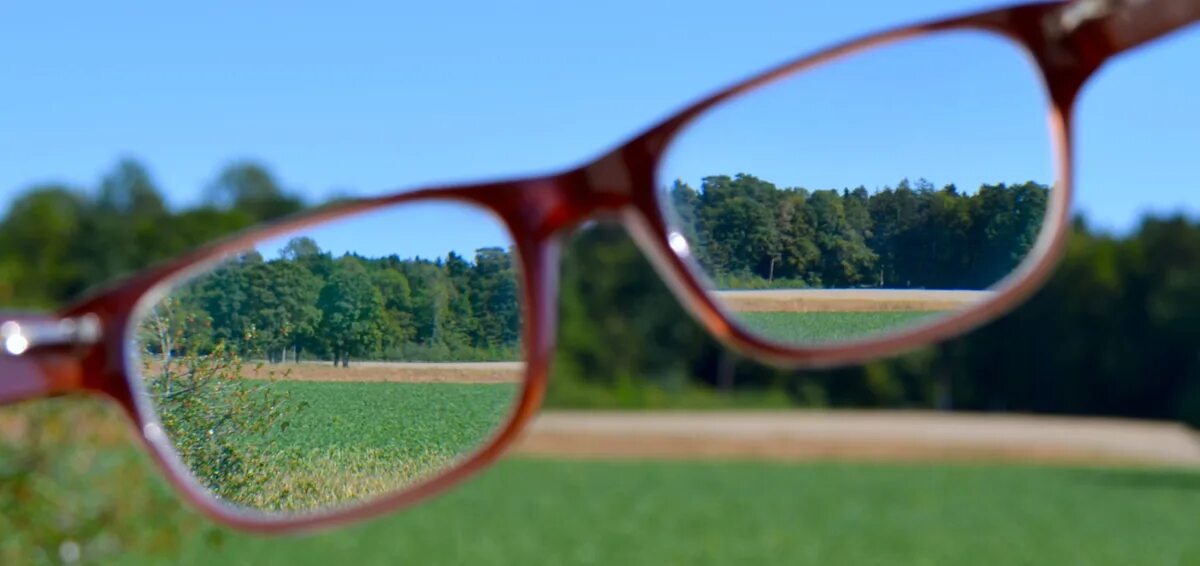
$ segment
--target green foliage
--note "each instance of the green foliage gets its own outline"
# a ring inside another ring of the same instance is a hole
[[[269,433],[286,430],[307,402],[291,403],[286,395],[273,390],[264,382],[244,379],[243,361],[221,341],[202,351],[191,342],[190,330],[199,323],[193,316],[181,321],[170,299],[158,304],[142,323],[141,337],[154,339],[142,358],[142,368],[147,394],[163,427],[173,446],[198,481],[218,497],[243,504],[259,499],[264,485],[270,478],[269,458],[275,446]]]
[[[1136,469],[1075,469],[969,465],[817,463],[551,461],[508,459],[450,493],[402,513],[349,528],[280,543],[278,539],[229,534],[222,548],[214,549],[197,537],[191,540],[176,564],[228,563],[266,565],[323,564],[342,561],[350,548],[357,564],[815,564],[922,564],[935,565],[1086,564],[1090,565],[1191,564],[1200,559],[1194,511],[1200,503],[1200,477],[1195,472]]]
[[[198,533],[203,525],[197,516],[180,512],[179,504],[128,432],[129,428],[114,405],[95,399],[72,397],[28,403],[0,409],[0,534],[0,564],[62,564],[64,554],[77,554],[89,561],[111,560],[135,547],[140,555],[178,551],[184,531]],[[155,517],[153,524],[147,524],[147,517]]]
[[[772,280],[764,279],[751,273],[744,272],[740,273],[724,273],[715,275],[712,279],[713,288],[721,290],[746,290],[769,289],[803,289],[809,286],[809,282],[799,279],[777,278]]]
[[[327,338],[326,345],[332,355],[335,366],[340,360],[343,366],[348,364],[350,356],[361,357],[380,348],[385,322],[383,314],[384,299],[378,289],[374,287],[364,266],[355,257],[344,257],[336,262],[332,273],[320,292],[317,305],[322,314],[318,333]]]
[[[444,462],[471,451],[494,432],[513,408],[518,388],[517,384],[344,382],[313,382],[281,380],[268,385],[270,392],[307,406],[302,415],[292,420],[289,429],[278,428],[263,436],[283,450],[297,450],[304,452],[342,447],[358,450],[375,449],[383,450],[389,458],[411,459],[426,454],[435,454]]]
[[[261,365],[251,374],[238,354],[227,349],[224,341],[192,343],[193,330],[204,325],[194,316],[183,317],[178,301],[168,299],[157,304],[138,330],[143,344],[148,345],[142,361],[148,395],[173,446],[201,484],[221,498],[254,508],[306,510],[397,488],[418,479],[473,450],[499,427],[515,401],[516,384],[398,383],[335,383],[287,381],[288,373],[263,372]],[[243,344],[256,344],[256,336],[246,335]],[[346,474],[339,485],[329,483],[342,472]]]
[[[723,175],[704,177],[699,191],[677,180],[668,190],[674,220],[690,243],[701,266],[722,288],[766,288],[779,278],[800,283],[796,287],[854,287],[983,289],[997,282],[1024,258],[1036,239],[1044,217],[1048,188],[1035,183],[984,185],[968,196],[950,184],[939,191],[922,178],[914,189],[907,180],[872,194],[862,187],[843,191],[782,188],[746,173],[731,177]]]
[[[443,361],[520,360],[521,311],[516,272],[510,249],[480,248],[471,263],[451,252],[445,262],[390,257],[372,258],[350,255],[334,259],[309,238],[298,238],[289,242],[275,259],[266,260],[255,250],[229,257],[214,270],[172,291],[171,299],[188,308],[197,319],[208,322],[191,335],[198,346],[220,340],[241,355],[276,363],[301,360],[304,352],[347,367],[352,359]],[[243,338],[247,335],[256,336],[252,345]],[[409,278],[416,282],[415,292]]]
[[[238,455],[253,457],[254,485],[238,489],[236,501],[257,509],[307,511],[351,502],[402,488],[445,468],[459,458],[474,451],[500,427],[515,403],[517,384],[314,382],[281,380],[254,384],[262,395],[287,400],[285,407],[304,407],[288,417],[289,426],[263,427],[228,436],[222,447]],[[242,461],[243,470],[250,463]]]
[[[972,335],[901,358],[827,372],[789,373],[744,362],[719,348],[689,319],[621,231],[600,225],[573,240],[564,261],[556,373],[604,389],[639,380],[672,396],[698,387],[723,391],[786,391],[798,403],[956,407],[1119,415],[1200,421],[1200,367],[1193,350],[1200,282],[1193,275],[1200,226],[1183,219],[1148,220],[1138,232],[1122,240],[1094,234],[1079,224],[1059,273],[1039,295],[1016,312]],[[837,192],[778,187],[749,175],[707,177],[698,191],[678,182],[669,193],[681,226],[721,287],[884,285],[973,288],[988,284],[1010,269],[1033,241],[1045,205],[1046,187],[1033,183],[983,186],[968,194],[951,185],[938,189],[924,179],[872,193],[862,188]],[[193,286],[176,292],[180,308],[203,323],[192,337],[202,351],[223,340],[230,352],[272,361],[311,355],[407,360],[494,360],[519,358],[519,312],[512,250],[479,249],[472,261],[450,253],[445,259],[333,258],[309,240],[290,243],[275,260],[247,253]],[[116,166],[95,195],[67,187],[37,187],[16,200],[0,225],[0,297],[10,306],[52,305],[109,278],[292,206],[269,173],[240,163],[220,175],[210,205],[176,212],[162,207],[150,175],[133,161]],[[261,350],[251,350],[241,340],[248,332],[260,338]],[[275,204],[225,209],[237,202]]]
[[[8,279],[6,303],[9,307],[24,306],[47,306],[55,304],[80,287],[84,267],[76,250],[84,238],[83,224],[87,215],[86,197],[64,187],[51,186],[34,188],[14,201],[0,226],[0,253],[6,260]]]
[[[254,217],[266,220],[278,218],[300,211],[304,206],[302,201],[298,197],[287,194],[280,186],[270,171],[263,166],[257,163],[243,161],[229,165],[219,174],[216,180],[208,189],[208,200],[212,203],[226,208],[246,211]]]
[[[566,375],[612,387],[620,376],[635,376],[668,391],[681,391],[687,383],[693,364],[704,363],[703,354],[711,343],[678,304],[624,233],[610,225],[599,225],[577,235],[570,243],[569,253],[564,254],[561,280],[559,345],[554,362],[555,376]],[[558,387],[552,378],[550,388]]]

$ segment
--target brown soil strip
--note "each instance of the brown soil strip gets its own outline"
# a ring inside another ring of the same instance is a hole
[[[1180,424],[1102,419],[906,412],[852,412],[798,411],[790,412],[668,412],[646,413],[595,412],[548,412],[537,418],[518,445],[518,454],[552,457],[664,459],[741,459],[783,461],[830,460],[880,461],[1001,461],[1086,464],[1132,464],[1200,467],[1200,443],[1194,433]]]
[[[773,290],[718,291],[713,292],[727,308],[736,312],[853,312],[958,310],[985,300],[993,294],[988,291],[924,290],[857,289],[779,289]]]

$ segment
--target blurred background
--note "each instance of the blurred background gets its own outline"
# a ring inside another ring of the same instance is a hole
[[[1080,104],[1080,205],[1063,262],[1045,288],[1017,310],[969,335],[888,359],[829,371],[782,371],[742,359],[711,340],[680,308],[621,230],[597,224],[571,238],[563,262],[559,348],[545,405],[548,412],[512,456],[455,491],[402,513],[343,530],[280,540],[233,533],[202,518],[170,492],[116,409],[96,399],[64,398],[0,408],[0,563],[321,563],[355,556],[361,563],[866,563],[1200,563],[1193,510],[1200,504],[1199,458],[1192,428],[1200,424],[1200,230],[1188,198],[1200,177],[1180,153],[1178,132],[1199,124],[1172,89],[1130,89],[1171,79],[1173,65],[1198,45],[1193,34],[1163,47],[1160,59],[1130,57],[1103,71]],[[0,190],[8,203],[0,225],[0,306],[53,309],[89,290],[222,235],[349,195],[431,182],[545,170],[588,156],[703,92],[795,53],[884,25],[978,7],[972,2],[933,2],[915,8],[882,4],[865,20],[858,10],[823,8],[807,13],[765,2],[733,7],[703,4],[682,15],[666,5],[557,9],[519,3],[510,14],[451,14],[432,7],[372,17],[370,9],[278,15],[271,10],[148,13],[117,5],[57,31],[71,41],[45,41],[52,14],[11,12],[0,27],[5,56],[0,72],[27,82],[0,95]],[[395,20],[455,33],[389,33]],[[337,154],[339,173],[321,172],[322,152]],[[395,109],[393,114],[347,114],[352,105]],[[205,107],[250,109],[195,119]],[[396,90],[414,93],[396,110],[387,97]],[[333,98],[333,78],[359,98]],[[310,131],[286,117],[321,117]],[[649,14],[636,23],[623,16],[636,8]],[[934,189],[905,188],[921,198]]]

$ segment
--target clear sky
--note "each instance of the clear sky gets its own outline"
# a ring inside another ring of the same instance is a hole
[[[234,159],[255,159],[269,166],[287,187],[315,201],[334,193],[375,194],[444,182],[478,180],[550,171],[593,157],[704,94],[776,63],[836,41],[890,26],[997,4],[967,0],[824,2],[745,0],[736,1],[612,0],[605,2],[402,2],[250,3],[214,1],[191,7],[116,1],[71,6],[32,2],[0,9],[0,201],[34,184],[54,181],[92,188],[122,155],[142,160],[176,207],[194,203],[222,166]],[[1029,70],[1011,48],[983,37],[936,39],[826,69],[746,100],[697,126],[673,154],[666,174],[690,179],[739,168],[784,185],[881,187],[909,176],[968,188],[982,181],[1049,181],[1044,119]],[[1200,31],[1194,29],[1110,65],[1086,93],[1080,107],[1078,205],[1097,225],[1123,231],[1145,210],[1196,210],[1200,170],[1195,164],[1200,73],[1195,73]],[[377,220],[366,235],[344,231],[341,237],[375,247],[395,235],[422,256],[441,246],[462,251],[493,243],[499,232],[488,222],[401,223]]]

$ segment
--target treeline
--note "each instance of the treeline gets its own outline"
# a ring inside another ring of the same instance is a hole
[[[521,307],[512,251],[494,247],[478,249],[472,262],[451,251],[445,258],[430,259],[397,257],[368,258],[347,254],[336,259],[308,237],[297,237],[288,242],[276,259],[265,260],[258,251],[245,252],[222,263],[220,267],[173,292],[164,308],[177,325],[183,320],[202,321],[187,328],[187,347],[205,351],[220,343],[243,355],[274,362],[301,361],[306,354],[347,367],[351,359],[422,361],[483,361],[520,359]],[[162,350],[151,337],[142,341],[156,354]]]
[[[576,239],[568,253],[563,288],[574,290],[564,302],[559,365],[563,370],[550,385],[560,391],[549,399],[574,405],[669,406],[693,388],[715,393],[734,403],[770,402],[806,406],[920,408],[1117,416],[1180,421],[1200,426],[1200,222],[1181,216],[1146,218],[1134,233],[1121,237],[1092,232],[1081,218],[1073,224],[1064,258],[1047,285],[1014,311],[964,336],[889,359],[827,371],[783,371],[745,360],[711,340],[683,311],[624,234],[616,228],[594,229]],[[601,263],[622,277],[598,279],[583,267]]]
[[[558,355],[547,401],[551,405],[662,406],[674,395],[695,392],[737,403],[747,393],[794,405],[948,408],[1124,416],[1180,420],[1200,426],[1200,224],[1184,217],[1148,218],[1135,232],[1121,238],[1096,233],[1079,221],[1073,228],[1063,263],[1043,290],[1010,314],[966,336],[891,359],[830,371],[781,371],[743,360],[712,341],[684,312],[620,229],[602,224],[577,234],[564,254]],[[141,166],[125,162],[92,191],[55,186],[35,187],[16,199],[0,224],[0,300],[7,306],[53,306],[71,298],[75,292],[235,229],[307,205],[276,185],[261,167],[242,163],[219,175],[208,203],[177,211],[165,208]],[[968,211],[985,191],[948,198]],[[353,258],[369,273],[379,259]],[[910,191],[932,197],[953,191],[916,189]],[[411,297],[417,284],[408,275]]]
[[[173,296],[182,310],[206,325],[196,325],[196,347],[207,347],[214,340],[224,340],[244,353],[280,361],[288,350],[293,359],[303,351],[323,359],[342,361],[357,358],[432,361],[514,359],[519,357],[520,308],[512,251],[498,248],[477,249],[473,262],[454,253],[437,259],[333,257],[309,239],[292,240],[276,259],[266,260],[255,252],[242,255]],[[305,209],[310,204],[281,186],[266,168],[251,162],[234,163],[220,172],[206,190],[203,204],[178,211],[171,210],[144,165],[126,159],[108,173],[94,190],[53,184],[33,187],[14,200],[0,225],[0,303],[8,307],[48,308],[74,298],[91,287],[115,279],[229,233]]]
[[[291,191],[284,190],[265,167],[250,162],[234,163],[223,169],[206,189],[204,203],[181,210],[170,210],[146,168],[134,160],[122,160],[93,188],[50,183],[29,188],[11,202],[0,228],[0,304],[12,307],[52,307],[75,297],[91,287],[129,274],[137,269],[171,257],[222,235],[302,210],[308,205]]]
[[[678,180],[669,188],[669,198],[685,237],[693,244],[695,256],[719,287],[746,288],[771,286],[984,289],[1004,277],[1025,257],[1039,233],[1047,203],[1048,187],[1035,183],[982,185],[972,192],[962,192],[953,184],[938,188],[924,179],[870,192],[865,188],[835,190],[786,189],[750,175],[704,177],[698,190]]]

